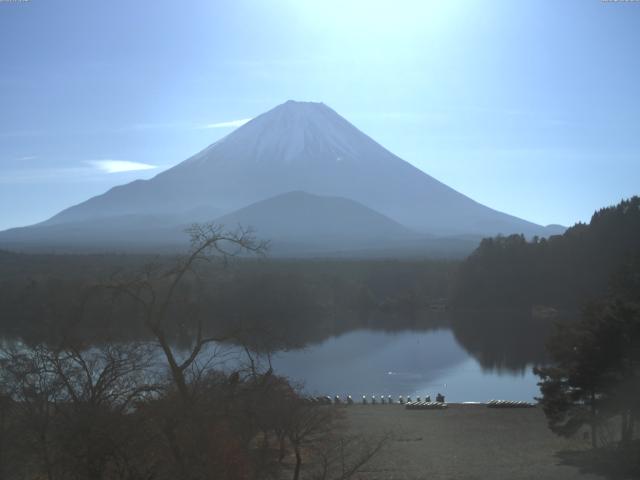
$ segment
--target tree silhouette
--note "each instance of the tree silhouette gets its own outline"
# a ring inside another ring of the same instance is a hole
[[[184,319],[184,309],[192,299],[182,297],[183,304],[178,307],[180,319],[172,322],[182,327],[182,333],[190,338],[190,352],[180,361],[168,336],[168,324],[178,298],[179,289],[189,276],[198,282],[197,264],[204,262],[209,263],[215,261],[226,263],[230,258],[246,253],[261,255],[265,253],[268,245],[267,241],[260,241],[255,238],[251,230],[239,228],[234,231],[226,231],[222,225],[210,224],[195,224],[187,230],[191,237],[191,251],[169,268],[164,268],[153,265],[148,266],[132,278],[118,279],[105,286],[118,294],[123,295],[133,300],[142,310],[143,323],[156,339],[167,361],[175,385],[185,403],[189,403],[191,395],[186,376],[188,369],[194,365],[203,348],[209,343],[229,340],[231,335],[220,337],[205,334],[203,317],[196,315],[195,325],[187,325]]]
[[[592,446],[598,447],[599,428],[616,416],[620,418],[620,442],[627,445],[633,438],[634,426],[640,417],[640,306],[636,303],[616,300],[590,305],[585,311],[583,320],[577,323],[561,326],[549,342],[549,350],[554,362],[552,366],[534,369],[541,379],[540,386],[542,396],[540,400],[552,431],[562,436],[572,436],[585,425],[590,426]]]

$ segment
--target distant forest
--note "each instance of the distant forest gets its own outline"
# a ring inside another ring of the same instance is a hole
[[[484,239],[476,250],[461,264],[452,289],[452,304],[458,307],[477,308],[547,306],[566,309],[579,308],[585,303],[605,295],[617,283],[616,279],[634,272],[639,276],[640,242],[640,197],[636,196],[617,205],[599,210],[593,215],[589,224],[580,223],[568,229],[563,235],[553,236],[548,239],[535,237],[530,242],[520,235]]]
[[[242,327],[245,331],[259,331],[261,341],[269,341],[268,349],[296,347],[356,328],[423,328],[440,324],[439,314],[448,298],[458,262],[442,260],[275,260],[266,259],[236,259],[226,264],[214,262],[200,267],[197,281],[184,282],[174,317],[202,318],[212,333],[219,334]],[[32,342],[56,338],[70,326],[90,341],[111,340],[119,338],[143,338],[146,333],[137,319],[139,313],[123,299],[116,299],[100,286],[138,276],[144,272],[166,268],[176,261],[176,257],[133,255],[37,255],[0,252],[0,310],[0,335],[22,338]],[[173,334],[179,341],[182,329],[177,327]]]

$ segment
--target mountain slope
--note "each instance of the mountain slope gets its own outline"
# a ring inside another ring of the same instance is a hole
[[[396,222],[352,200],[338,197],[330,197],[314,195],[303,192],[289,192],[253,204],[218,218],[210,217],[205,220],[221,224],[232,230],[239,226],[252,228],[260,239],[269,239],[276,254],[339,252],[372,249],[394,249],[400,246],[420,244],[424,238]],[[117,251],[172,250],[187,248],[188,236],[185,232],[190,223],[181,221],[181,216],[140,214],[126,214],[13,229],[0,234],[3,245],[30,250],[38,246],[46,246],[46,251],[94,251],[113,250]]]
[[[172,216],[147,214],[124,214],[105,217],[90,218],[62,223],[49,223],[11,229],[0,233],[0,246],[19,251],[32,251],[58,253],[115,251],[142,252],[149,250],[184,249],[187,237],[184,231],[185,227]]]
[[[289,192],[250,205],[232,213],[216,219],[216,223],[223,224],[230,228],[236,225],[251,226],[259,237],[271,239],[273,245],[278,248],[283,245],[295,245],[299,248],[335,251],[349,249],[358,249],[392,245],[421,238],[420,236],[394,221],[352,200],[344,198],[313,195],[303,192]]]
[[[228,212],[285,192],[303,191],[319,195],[344,197],[358,202],[414,230],[441,235],[464,234],[489,235],[504,233],[546,234],[543,227],[483,206],[438,181],[389,152],[324,104],[289,101],[259,116],[187,160],[149,180],[140,180],[114,188],[104,194],[65,210],[44,223],[55,224],[114,215],[183,212],[202,205],[209,205]]]

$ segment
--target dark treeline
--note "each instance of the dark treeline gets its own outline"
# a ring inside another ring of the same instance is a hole
[[[484,239],[474,253],[461,264],[451,288],[452,294],[450,300],[455,312],[452,318],[453,329],[459,342],[486,367],[524,368],[528,364],[543,364],[551,360],[544,347],[556,324],[572,325],[580,320],[582,310],[592,302],[630,288],[628,278],[639,275],[640,243],[640,197],[634,197],[615,206],[602,209],[594,214],[589,224],[577,224],[562,235],[528,241],[520,235]]]
[[[423,328],[440,323],[438,312],[448,297],[457,262],[424,260],[282,260],[245,258],[205,264],[199,267],[198,285],[190,279],[182,284],[181,293],[186,299],[199,289],[206,293],[197,295],[197,302],[183,302],[182,316],[201,316],[210,330],[220,332],[243,326],[247,331],[269,325],[271,336],[260,335],[262,341],[274,342],[264,348],[299,346],[356,328]],[[0,336],[19,337],[31,342],[55,338],[66,323],[73,322],[82,309],[83,322],[78,322],[76,331],[85,338],[97,340],[101,338],[144,339],[147,333],[136,319],[137,311],[127,301],[113,302],[111,291],[101,288],[114,280],[171,265],[175,257],[115,255],[29,255],[0,252]],[[171,333],[178,342],[180,335],[177,328]]]
[[[462,264],[455,283],[453,301],[458,307],[530,307],[538,305],[569,309],[580,308],[584,302],[605,295],[613,277],[617,275],[640,255],[640,197],[634,197],[615,206],[602,209],[594,214],[589,224],[577,224],[559,236],[553,236],[548,239],[538,238],[528,241],[520,235],[484,239],[474,253]]]
[[[550,429],[558,435],[570,437],[581,433],[590,439],[594,452],[578,452],[568,457],[569,462],[610,478],[637,478],[640,474],[640,441],[638,434],[640,427],[640,257],[635,257],[613,276],[606,295],[585,305],[577,321],[558,323],[547,339],[547,344],[550,360],[546,366],[534,368],[534,372],[540,377],[541,405],[547,418]]]

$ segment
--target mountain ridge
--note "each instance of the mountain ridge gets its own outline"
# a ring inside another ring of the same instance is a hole
[[[64,210],[32,228],[60,225],[123,215],[172,216],[187,222],[195,209],[226,214],[287,192],[302,191],[312,195],[349,199],[421,235],[450,236],[468,235],[477,236],[518,233],[545,236],[556,231],[487,207],[454,190],[387,150],[323,103],[287,101],[253,119],[184,161],[148,180],[140,180],[114,187],[108,191]]]
[[[484,206],[443,184],[387,150],[323,103],[289,101],[262,114],[186,160],[148,180],[131,182],[65,210],[51,219],[47,223],[92,217],[106,213],[147,213],[155,211],[179,211],[188,209],[194,204],[208,204],[228,212],[284,192],[298,190],[316,194],[351,198],[413,229],[434,234],[467,233],[495,234],[520,232],[531,234],[542,232],[540,226]]]

